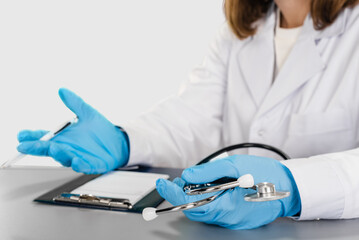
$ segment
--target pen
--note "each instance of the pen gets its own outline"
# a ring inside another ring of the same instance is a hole
[[[55,131],[51,131],[49,132],[39,139],[41,141],[48,141],[51,139],[56,135],[72,124],[77,122],[79,118],[75,117],[74,119],[59,126]],[[15,163],[20,160],[27,155],[19,152],[15,157],[9,160],[2,164],[0,168],[2,169],[7,167]]]

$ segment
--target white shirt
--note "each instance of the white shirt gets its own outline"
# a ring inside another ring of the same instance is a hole
[[[277,14],[275,34],[274,42],[275,40],[276,60],[276,65],[275,76],[277,76],[285,61],[290,53],[296,42],[302,29],[302,26],[295,28],[281,28],[280,25],[280,12],[278,9]]]

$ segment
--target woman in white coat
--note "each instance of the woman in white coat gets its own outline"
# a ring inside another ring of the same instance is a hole
[[[105,172],[126,164],[149,164],[157,166],[186,167],[192,166],[202,158],[222,147],[243,142],[255,142],[269,144],[281,149],[292,157],[290,161],[278,162],[270,152],[249,148],[244,155],[233,155],[224,159],[185,170],[181,178],[171,182],[159,179],[157,189],[162,196],[175,205],[193,201],[196,197],[186,197],[181,188],[186,182],[197,183],[212,181],[224,176],[237,177],[250,172],[258,182],[267,181],[275,183],[277,187],[291,191],[291,197],[280,200],[257,204],[244,202],[243,197],[249,190],[237,189],[227,193],[215,201],[205,206],[184,213],[190,219],[237,229],[254,228],[268,223],[281,216],[294,216],[301,220],[323,218],[334,219],[359,217],[359,75],[359,0],[349,0],[226,0],[225,11],[228,23],[220,32],[203,64],[193,71],[188,82],[177,95],[167,99],[129,125],[122,126],[125,131],[117,127],[67,89],[60,89],[60,96],[64,102],[79,118],[79,122],[70,127],[48,142],[37,141],[46,131],[21,131],[18,136],[20,143],[18,151],[29,154],[51,156],[65,166],[71,166],[74,170],[87,173],[98,173]]]

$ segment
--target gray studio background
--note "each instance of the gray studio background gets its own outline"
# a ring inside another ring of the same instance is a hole
[[[58,87],[66,87],[74,91],[114,123],[120,125],[125,121],[129,121],[164,98],[176,92],[182,82],[186,80],[189,72],[195,65],[200,64],[213,38],[224,21],[222,10],[222,0],[183,0],[179,1],[163,0],[112,1],[70,0],[53,1],[49,0],[0,0],[0,108],[1,112],[0,123],[0,149],[1,153],[0,164],[15,155],[17,143],[16,134],[20,129],[52,129],[74,116],[62,103],[57,94]],[[21,161],[19,165],[49,165],[56,166],[55,162],[48,159],[28,157]]]

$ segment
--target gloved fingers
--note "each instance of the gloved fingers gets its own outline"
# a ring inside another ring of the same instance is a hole
[[[52,142],[49,147],[48,154],[50,156],[61,164],[66,167],[70,167],[72,163],[72,160],[78,155],[76,155],[74,150],[71,147],[64,144],[61,144]]]
[[[38,140],[46,134],[49,132],[45,130],[34,130],[36,131],[28,130],[23,130],[18,133],[17,138],[19,142],[28,141],[33,141]]]
[[[74,113],[78,116],[80,120],[83,119],[89,118],[93,113],[97,112],[97,111],[85,102],[77,95],[71,91],[67,89],[63,88],[59,88],[59,95],[64,104]]]
[[[187,218],[193,221],[200,222],[207,222],[211,220],[211,214],[209,214],[205,212],[199,212],[187,211],[182,212],[184,213]]]
[[[71,166],[71,162],[72,160],[76,155],[71,147],[65,145],[50,141],[26,141],[21,143],[20,143],[18,147],[17,146],[18,151],[22,153],[27,154],[38,156],[48,156],[53,158],[60,163],[65,166]]]
[[[173,205],[179,205],[187,203],[186,198],[187,197],[183,190],[184,189],[180,187],[176,184],[170,181],[163,179],[158,179],[156,182],[156,188],[159,194],[165,199]]]
[[[22,142],[17,146],[17,150],[22,153],[27,154],[38,156],[48,156],[48,152],[51,142],[52,141],[24,141],[26,142]]]
[[[218,206],[216,203],[212,202],[200,208],[187,210],[183,211],[184,213],[190,220],[208,223],[212,223],[217,221],[220,215],[224,213],[223,208]],[[214,200],[218,202],[219,199]]]
[[[71,166],[74,171],[87,174],[94,174],[94,171],[90,163],[85,158],[81,157],[77,157],[73,158]]]
[[[212,202],[205,205],[202,211],[193,211],[197,209],[192,209],[184,211],[185,214],[190,220],[203,222],[208,223],[213,223],[218,221],[222,216],[227,214],[227,213],[235,211],[236,209],[241,207],[239,202],[235,200],[236,198],[237,197],[233,196],[231,191],[228,191],[221,196],[220,196]]]
[[[182,178],[178,178],[178,177],[174,179],[173,182],[174,183],[179,186],[179,187],[183,189],[184,185],[185,186],[186,183]]]
[[[156,187],[159,194],[165,199],[173,205],[175,206],[197,201],[201,199],[204,199],[209,197],[214,194],[205,194],[198,196],[192,196],[186,195],[184,191],[183,192],[183,187],[178,186],[176,183],[163,179],[158,179],[156,183]],[[203,206],[189,210],[192,212],[206,212],[208,207],[208,204]],[[181,184],[180,180],[176,180],[176,182]]]
[[[93,155],[82,153],[83,154],[79,155],[72,160],[72,163],[71,167],[72,167],[74,171],[83,173],[88,174],[100,174],[108,172],[116,167],[111,167],[108,161],[105,160]]]
[[[199,165],[185,169],[182,174],[182,178],[187,182],[192,183],[198,183],[198,184],[211,182],[220,178],[225,177],[229,177],[238,178],[238,172],[236,168],[233,164],[228,158],[223,158],[225,159],[220,159],[215,161]]]

